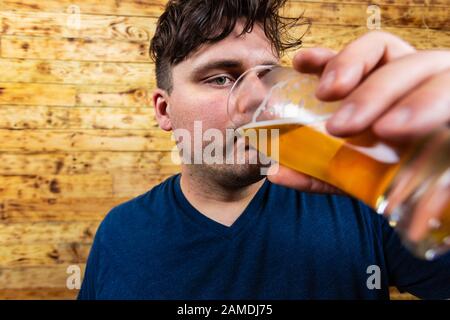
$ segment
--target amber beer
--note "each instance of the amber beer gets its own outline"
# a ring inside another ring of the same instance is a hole
[[[380,208],[388,190],[392,187],[393,180],[402,166],[410,157],[414,147],[403,147],[399,145],[392,145],[379,141],[370,131],[365,133],[345,139],[332,136],[325,130],[325,121],[317,122],[305,125],[293,119],[278,119],[253,123],[243,126],[238,130],[245,136],[249,136],[250,130],[254,130],[258,133],[262,130],[279,129],[279,144],[278,158],[274,160],[285,166],[314,177],[333,185],[364,202],[376,210]],[[444,226],[431,235],[440,239],[433,239],[439,242],[445,237],[449,235],[450,219],[450,206],[447,205],[444,213],[440,218]],[[266,149],[271,150],[270,146],[273,141],[263,141],[260,137],[272,137],[269,130],[265,135],[256,134],[260,139],[256,142],[249,141],[254,147],[264,153]]]
[[[295,122],[283,120],[258,122],[254,126],[248,125],[240,128],[248,133],[252,129],[257,131],[279,129],[279,159],[273,159],[281,164],[329,183],[362,200],[373,207],[377,206],[377,201],[385,191],[400,165],[402,159],[395,155],[390,155],[391,159],[383,160],[383,150],[372,143],[374,139],[369,133],[346,139],[334,138],[324,132],[324,122],[305,125]],[[262,151],[261,146],[272,142],[259,140],[257,145],[252,146]]]

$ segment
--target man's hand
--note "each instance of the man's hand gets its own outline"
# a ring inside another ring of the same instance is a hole
[[[342,100],[342,106],[327,123],[327,129],[332,135],[345,136],[356,134],[370,127],[379,136],[384,139],[402,141],[422,136],[439,127],[447,125],[450,121],[450,50],[417,51],[410,45],[398,37],[388,33],[375,31],[368,33],[352,42],[337,54],[330,49],[318,48],[300,51],[294,58],[293,65],[296,70],[305,73],[315,73],[321,75],[320,83],[316,93],[318,98],[325,101]],[[275,183],[306,191],[317,192],[339,192],[336,188],[308,176],[280,166],[279,173],[272,175],[268,171],[268,179]]]

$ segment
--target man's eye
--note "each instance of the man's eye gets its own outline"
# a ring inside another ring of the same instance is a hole
[[[213,78],[207,81],[209,83],[211,83],[215,85],[221,86],[225,86],[231,84],[233,80],[230,77],[226,76],[220,76]]]

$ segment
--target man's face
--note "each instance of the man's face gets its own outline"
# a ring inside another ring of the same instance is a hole
[[[173,129],[183,128],[189,131],[194,138],[194,121],[201,121],[203,133],[206,129],[214,128],[219,130],[225,135],[225,129],[234,127],[227,113],[227,99],[232,86],[235,80],[248,69],[260,64],[278,64],[279,60],[260,26],[255,25],[251,33],[247,33],[239,37],[238,36],[242,30],[242,24],[237,23],[235,30],[228,37],[221,41],[213,44],[204,45],[186,59],[172,68],[173,90],[169,99],[169,107],[168,111]],[[259,164],[206,164],[194,165],[191,169],[200,170],[203,175],[214,178],[224,185],[235,186],[241,186],[253,183],[261,179]],[[203,143],[203,148],[212,142],[207,141]],[[246,160],[249,156],[247,153]]]

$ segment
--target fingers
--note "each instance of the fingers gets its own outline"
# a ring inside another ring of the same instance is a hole
[[[442,240],[446,237],[450,235],[450,218],[445,216],[445,209],[449,204],[450,187],[447,181],[447,185],[438,186],[436,191],[428,193],[422,196],[413,213],[411,213],[411,219],[407,228],[404,233],[408,240],[417,243],[429,236],[433,236],[433,234]]]
[[[342,106],[327,123],[327,128],[331,134],[344,136],[358,133],[368,128],[386,111],[398,100],[410,92],[436,73],[444,72],[445,70],[450,68],[450,53],[445,51],[424,51],[416,54],[406,56],[396,60],[378,69],[374,72],[350,94],[342,101]],[[422,106],[415,109],[416,113],[419,109],[423,109],[420,114],[427,114],[431,122],[438,120],[440,116],[437,112],[442,110],[437,100],[429,98],[427,101],[421,100],[421,103],[430,103],[435,100],[435,106],[438,110],[435,111],[427,107]],[[409,120],[402,112],[398,119],[404,122]],[[442,91],[442,83],[439,87],[439,92]],[[415,110],[408,107],[411,112]]]
[[[280,165],[276,174],[268,174],[267,177],[271,182],[299,190],[308,192],[327,193],[335,193],[342,194],[342,191],[326,183],[286,167]]]
[[[383,138],[393,140],[402,140],[413,139],[428,134],[440,126],[444,126],[450,123],[450,92],[449,88],[450,78],[450,70],[433,77],[426,81],[411,93],[407,95],[394,105],[387,114],[383,116],[374,124],[373,129],[376,134]]]
[[[406,42],[392,34],[378,31],[374,31],[366,34],[348,45],[337,55],[329,61],[324,70],[316,94],[319,99],[326,101],[338,100],[343,98],[358,85],[360,81],[379,65],[399,58],[415,52],[414,48]]]
[[[337,54],[332,49],[322,48],[312,48],[300,51],[296,54],[293,60],[293,65],[296,70],[303,73],[311,73],[320,74],[323,70],[326,64],[332,58]]]

